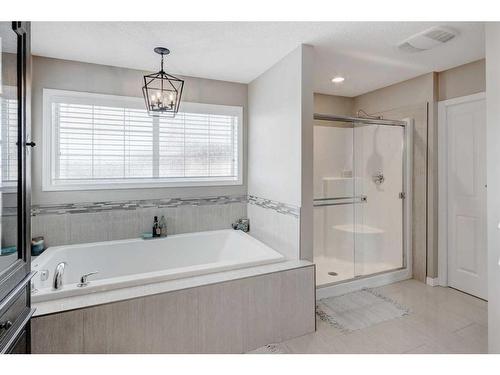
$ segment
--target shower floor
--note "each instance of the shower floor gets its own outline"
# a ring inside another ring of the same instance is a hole
[[[344,260],[333,257],[315,256],[313,261],[316,265],[316,285],[319,286],[355,278],[357,276],[364,276],[386,271],[393,270],[402,267],[398,264],[390,264],[382,262],[372,262],[369,264],[365,264],[355,271],[355,266],[353,260]],[[332,275],[331,273],[336,273],[336,275]]]
[[[314,256],[314,262],[316,265],[316,285],[322,285],[354,278],[354,266],[352,261],[348,261],[330,257],[318,256]],[[334,272],[338,275],[333,276],[328,273],[330,272]]]

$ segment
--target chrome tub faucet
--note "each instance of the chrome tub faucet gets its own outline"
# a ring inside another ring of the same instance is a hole
[[[89,284],[88,277],[94,275],[98,273],[98,271],[94,271],[85,274],[81,276],[80,283],[76,285],[79,287],[85,287]]]
[[[63,278],[64,271],[66,264],[65,262],[62,262],[57,265],[54,276],[53,283],[53,289],[57,290],[61,289],[63,285],[63,281],[62,276]]]

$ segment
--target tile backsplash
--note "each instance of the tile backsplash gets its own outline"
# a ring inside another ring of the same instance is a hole
[[[253,196],[220,196],[216,197],[192,198],[179,198],[156,200],[145,200],[49,205],[33,205],[32,210],[32,237],[43,236],[47,247],[51,246],[133,238],[137,238],[144,232],[151,232],[154,216],[166,216],[168,234],[174,234],[231,228],[231,224],[240,218],[249,216],[251,211],[255,222],[250,224],[251,234],[285,253],[296,254],[299,208],[297,207]]]
[[[237,196],[223,196],[195,198],[172,198],[144,200],[111,201],[107,202],[73,203],[46,205],[32,205],[32,215],[60,214],[71,213],[95,213],[116,210],[133,210],[149,208],[172,208],[184,206],[224,205],[225,204],[247,202],[247,196],[243,195]]]
[[[32,212],[32,236],[44,236],[47,247],[60,245],[122,239],[139,237],[143,232],[151,232],[153,223],[153,217],[164,215],[167,221],[167,230],[169,234],[173,234],[230,228],[231,223],[242,217],[246,216],[247,197],[219,197],[215,198],[185,199],[172,199],[153,201],[115,202],[107,202],[50,206],[34,206]]]

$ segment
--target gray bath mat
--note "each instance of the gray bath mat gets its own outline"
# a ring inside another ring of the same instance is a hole
[[[409,309],[401,305],[389,298],[378,293],[371,289],[365,289],[339,296],[322,299],[317,302],[316,313],[320,319],[345,332],[350,332],[371,326],[381,322],[390,320],[404,316],[409,314]]]

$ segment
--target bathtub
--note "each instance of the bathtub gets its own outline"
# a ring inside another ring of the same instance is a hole
[[[165,238],[153,239],[133,239],[50,247],[32,262],[32,270],[38,271],[33,280],[32,289],[32,300],[34,304],[41,302],[113,290],[214,273],[280,262],[285,260],[284,256],[242,231],[222,230],[173,235]],[[55,269],[60,262],[66,262],[63,278],[63,287],[55,291],[52,286]],[[78,287],[82,275],[97,271],[98,273],[89,277],[87,286]]]

